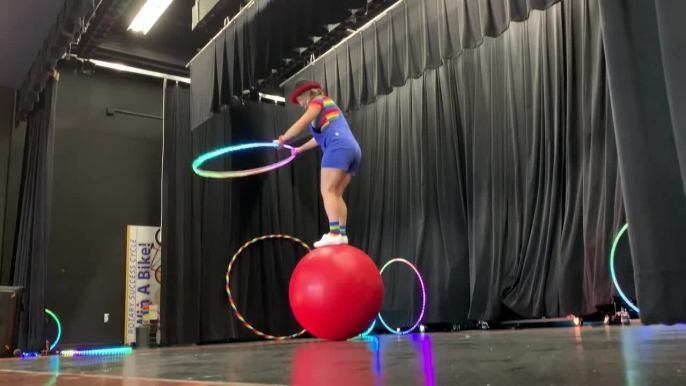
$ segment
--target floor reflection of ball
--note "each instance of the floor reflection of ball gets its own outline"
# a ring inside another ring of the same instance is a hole
[[[369,349],[369,344],[361,342],[343,342],[324,344],[316,343],[298,345],[293,356],[290,384],[302,386],[337,386],[378,385],[391,384],[382,379],[380,374],[376,374],[375,370],[380,364],[376,362],[375,353]]]

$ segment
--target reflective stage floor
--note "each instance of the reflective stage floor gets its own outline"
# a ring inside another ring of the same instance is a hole
[[[326,386],[389,385],[647,385],[686,385],[686,326],[647,326],[633,325],[628,327],[599,325],[590,327],[536,328],[517,330],[471,331],[420,335],[398,336],[386,335],[348,342],[326,342],[311,340],[288,342],[265,342],[135,351],[131,355],[112,357],[52,357],[0,360],[0,385],[195,385],[229,384],[242,385],[322,385]]]

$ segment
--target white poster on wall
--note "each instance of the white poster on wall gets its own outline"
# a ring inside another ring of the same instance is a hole
[[[161,246],[156,239],[156,234],[161,228],[157,227],[128,225],[127,229],[126,280],[126,293],[125,344],[129,345],[136,342],[135,330],[137,326],[141,326],[148,315],[147,306],[154,305],[160,306],[161,276]]]

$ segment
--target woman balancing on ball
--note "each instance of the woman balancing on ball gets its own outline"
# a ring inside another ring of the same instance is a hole
[[[295,150],[300,153],[318,146],[322,148],[323,156],[321,167],[321,192],[329,223],[329,233],[325,234],[319,241],[314,243],[315,248],[333,245],[347,244],[348,240],[346,232],[347,208],[343,198],[343,194],[361,161],[361,150],[342,112],[331,98],[325,95],[320,84],[306,80],[298,80],[289,100],[294,104],[298,104],[306,110],[302,117],[289,128],[277,141],[281,144],[294,138],[309,126],[313,138],[302,146]]]

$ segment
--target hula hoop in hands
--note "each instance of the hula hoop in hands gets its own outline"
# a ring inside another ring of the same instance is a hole
[[[296,154],[293,147],[287,144],[281,144],[270,142],[264,143],[252,143],[229,146],[208,152],[202,155],[193,161],[192,166],[195,173],[202,177],[211,178],[233,178],[250,176],[266,172],[278,168],[287,164],[295,158]],[[222,155],[243,150],[258,148],[278,148],[281,146],[290,151],[291,155],[285,159],[277,162],[273,164],[262,167],[239,171],[214,171],[204,170],[200,168],[205,162]]]
[[[405,264],[409,266],[415,273],[419,280],[422,292],[422,307],[420,315],[415,323],[412,327],[407,330],[403,331],[398,331],[391,328],[388,325],[384,320],[379,312],[378,318],[384,327],[390,332],[397,335],[405,335],[410,333],[418,327],[422,320],[425,312],[426,300],[426,293],[425,289],[424,282],[419,272],[414,265],[407,260],[401,258],[397,258],[389,261],[380,269],[380,275],[392,263],[400,262]],[[372,325],[367,333],[373,329],[374,325]]]
[[[239,248],[237,252],[233,256],[228,266],[226,274],[226,289],[230,304],[236,316],[243,325],[255,334],[266,339],[279,341],[292,339],[301,336],[307,331],[304,329],[294,334],[285,336],[276,336],[267,334],[260,331],[247,322],[237,308],[230,289],[230,274],[232,267],[240,253],[244,251],[249,246],[260,241],[270,239],[281,239],[290,240],[304,247],[309,252],[311,251],[310,247],[305,243],[299,239],[291,236],[279,234],[273,234],[252,239]]]
[[[622,235],[628,230],[628,224],[625,224],[620,230],[614,240],[611,251],[610,258],[610,267],[612,280],[621,298],[634,310],[639,314],[639,308],[631,302],[621,289],[617,280],[614,267],[614,260],[616,248]]]

